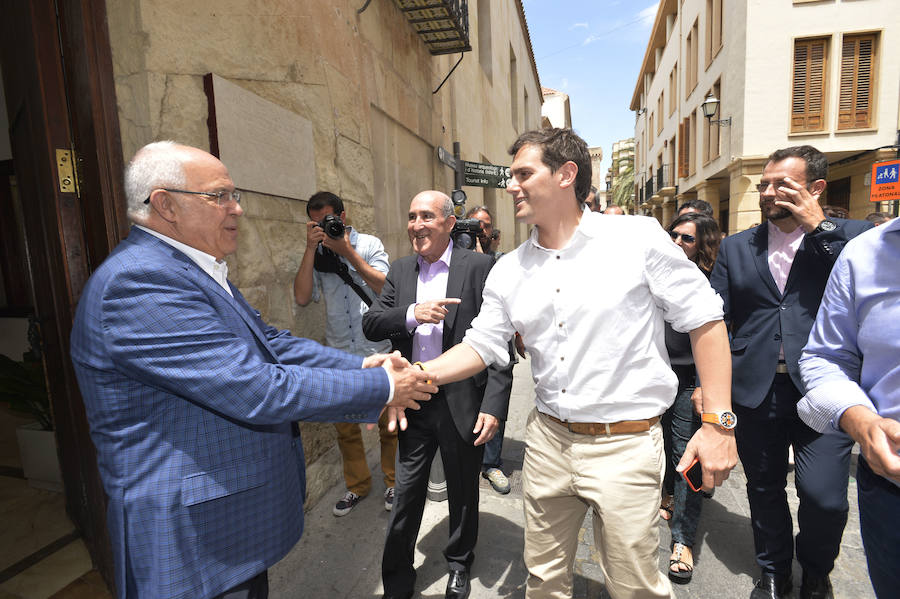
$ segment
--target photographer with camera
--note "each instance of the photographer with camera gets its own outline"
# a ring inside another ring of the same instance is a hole
[[[388,255],[378,237],[359,233],[345,223],[346,215],[342,200],[333,193],[321,191],[310,197],[307,206],[308,217],[306,250],[294,281],[294,294],[298,305],[304,306],[325,296],[326,310],[326,345],[365,357],[375,353],[390,352],[390,343],[369,341],[362,332],[362,316],[383,287],[389,267]],[[345,516],[370,492],[372,479],[367,462],[360,427],[358,423],[335,423],[347,491],[332,510],[335,516]],[[384,493],[385,509],[390,511],[393,507],[397,433],[388,430],[386,418],[383,414],[379,424],[382,470],[386,489]]]

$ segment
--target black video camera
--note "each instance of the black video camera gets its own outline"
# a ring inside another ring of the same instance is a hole
[[[455,247],[463,249],[475,250],[476,244],[478,240],[483,234],[481,221],[474,218],[458,219],[453,228],[450,235]]]
[[[333,214],[329,214],[324,217],[322,221],[318,222],[317,226],[321,228],[328,236],[335,239],[339,239],[343,237],[345,232],[345,226],[339,217]]]

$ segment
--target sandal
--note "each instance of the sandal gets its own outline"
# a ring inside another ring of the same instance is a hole
[[[668,577],[674,582],[680,584],[685,584],[691,581],[693,570],[693,558],[691,548],[681,543],[675,542],[673,546],[672,554],[669,561]],[[687,569],[681,569],[680,566],[683,566]],[[673,570],[673,567],[678,568]]]
[[[674,506],[674,495],[667,495],[662,501],[659,508],[659,515],[663,520],[668,521],[670,520],[673,514]]]

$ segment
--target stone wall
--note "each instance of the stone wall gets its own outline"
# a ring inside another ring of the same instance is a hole
[[[356,228],[382,237],[392,259],[409,253],[405,216],[412,194],[431,187],[450,192],[453,172],[435,159],[437,146],[451,150],[454,139],[461,142],[463,159],[510,164],[506,149],[521,131],[539,126],[541,93],[515,0],[489,3],[494,67],[488,75],[478,61],[477,1],[470,1],[470,37],[473,48],[437,95],[432,93],[460,55],[433,57],[392,1],[373,2],[363,14],[356,14],[362,1],[322,0],[121,0],[107,5],[124,159],[152,140],[171,139],[208,150],[207,103],[202,77],[212,72],[312,122],[317,189],[334,191],[344,199],[349,219]],[[305,201],[246,192],[238,252],[228,258],[230,278],[269,323],[298,335],[323,340],[323,306],[297,307],[293,299],[292,283],[305,246]],[[341,478],[332,425],[307,423],[302,426],[309,471],[309,494],[312,502]],[[508,250],[525,237],[525,226],[513,224],[512,207],[502,191],[466,188],[470,205],[487,202],[495,209],[495,227],[503,229],[503,249]],[[518,103],[516,124],[510,117],[513,90]],[[373,432],[366,434],[367,444],[373,444]],[[511,64],[516,66],[516,77],[510,77]]]

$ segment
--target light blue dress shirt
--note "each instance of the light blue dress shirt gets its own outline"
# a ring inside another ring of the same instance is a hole
[[[324,296],[326,308],[326,345],[363,357],[376,353],[390,353],[390,341],[373,342],[367,339],[362,330],[362,316],[369,308],[351,287],[345,283],[337,274],[314,271],[312,299],[317,302]],[[381,241],[375,236],[359,233],[350,227],[350,243],[365,262],[380,272],[387,273],[389,269],[389,258]],[[347,266],[352,280],[366,292],[374,302],[377,295],[370,289],[361,276],[346,259],[340,258]]]
[[[840,432],[839,421],[845,410],[856,405],[863,405],[884,417],[900,421],[900,218],[865,232],[849,242],[837,260],[828,281],[816,320],[799,362],[801,375],[808,394],[798,403],[798,413],[805,423],[819,432]]]

